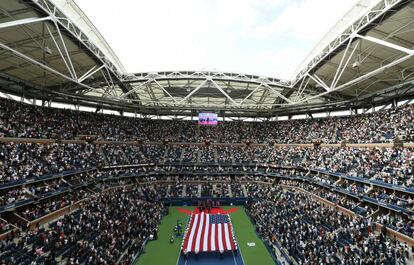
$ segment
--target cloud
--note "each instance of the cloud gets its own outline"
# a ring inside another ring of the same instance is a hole
[[[78,0],[77,3],[99,30],[113,49],[129,72],[161,71],[166,70],[192,70],[213,69],[234,72],[248,73],[285,78],[289,78],[299,64],[312,47],[347,10],[355,0],[297,0],[293,1],[281,0],[181,0],[170,1],[164,0],[143,1],[119,0],[115,2],[110,0]]]

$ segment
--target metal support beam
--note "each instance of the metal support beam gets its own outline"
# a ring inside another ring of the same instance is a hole
[[[81,83],[85,80],[92,76],[97,72],[106,66],[104,65],[100,66],[100,67],[96,69],[95,70],[96,66],[93,67],[89,70],[82,76],[80,77],[78,81]]]
[[[330,91],[329,87],[327,87],[327,85],[325,83],[321,82],[319,78],[318,79],[312,76],[311,74],[307,73],[307,76],[317,83],[317,84],[323,88],[328,92]]]
[[[194,89],[186,96],[180,101],[178,103],[180,104],[184,102],[200,89],[201,89],[208,80],[206,79],[204,80]]]
[[[302,99],[301,98],[301,97],[304,91],[308,85],[311,79],[309,78],[307,78],[307,80],[305,84],[304,83],[304,82],[306,78],[303,78],[303,79],[298,90],[294,100],[296,102]]]
[[[83,32],[70,18],[66,17],[66,14],[59,9],[52,1],[48,0],[31,0],[31,4],[35,6],[38,10],[47,15],[53,17],[54,21],[61,27],[71,34],[71,36],[77,39],[80,44],[87,49],[93,54],[95,55],[97,59],[101,61],[116,77],[120,80],[125,70],[121,63],[112,50],[109,50],[110,58],[89,38],[87,33]],[[100,35],[93,26],[91,29],[99,38]],[[74,5],[73,1],[68,1],[68,5],[71,7]],[[80,13],[81,16],[84,13]]]
[[[46,28],[52,40],[55,45],[57,50],[58,50],[59,54],[65,65],[72,78],[75,79],[75,76],[73,72],[61,50],[50,29],[46,24]]]
[[[296,104],[302,103],[309,100],[313,99],[318,98],[331,92],[343,89],[350,86],[351,85],[358,83],[367,79],[386,70],[407,60],[411,58],[414,54],[414,53],[411,53],[392,62],[377,69],[365,74],[346,83],[331,90],[317,95],[309,98],[304,99],[300,101],[296,102]]]
[[[293,102],[284,96],[278,91],[273,88],[267,84],[264,84],[262,85],[266,87],[279,97],[281,98],[290,104],[294,103]]]
[[[90,89],[94,89],[94,88],[84,84],[80,83],[76,80],[52,68],[42,63],[37,61],[26,55],[6,45],[0,42],[0,48],[4,49],[10,52],[18,57],[31,63],[43,69],[48,71],[53,74],[67,80],[75,83],[85,88]]]
[[[67,59],[67,61],[71,69],[75,79],[78,80],[77,75],[70,57],[69,52],[67,48],[64,40],[58,25],[56,21],[54,21],[55,26],[59,36],[62,44],[63,46],[63,50],[65,51]]]
[[[413,50],[388,42],[374,37],[368,36],[363,36],[358,34],[354,35],[359,38],[367,40],[378,44],[383,46],[397,50],[408,54],[412,54],[414,53]]]
[[[394,7],[406,0],[382,0],[370,10],[367,10],[367,13],[352,24],[322,49],[320,53],[316,55],[305,65],[297,73],[295,78],[291,83],[292,86],[296,85],[304,76],[311,71],[331,54],[335,51],[341,47],[343,47],[346,42],[356,34],[362,32],[378,19],[387,14],[393,13],[397,11]]]
[[[48,20],[51,20],[51,17],[49,16],[45,17],[38,18],[36,17],[30,18],[28,18],[6,22],[0,24],[0,29],[9,28],[11,27],[24,25],[34,23],[40,22]]]
[[[176,104],[177,102],[177,101],[164,87],[160,84],[159,83],[157,80],[154,80],[154,84],[155,83],[170,97]]]
[[[235,105],[239,105],[233,100],[233,98],[226,93],[214,80],[211,80],[212,83],[223,95]]]
[[[343,66],[342,69],[336,79],[335,81],[334,79],[330,89],[332,90],[335,89],[335,88],[343,74],[350,61],[356,50],[359,45],[359,42],[358,42],[353,49],[347,60]],[[345,58],[345,53],[344,56],[343,58]]]
[[[263,84],[261,84],[259,85],[246,96],[239,104],[240,105],[242,105],[244,101],[248,99],[249,97],[250,99],[250,96],[258,90]]]

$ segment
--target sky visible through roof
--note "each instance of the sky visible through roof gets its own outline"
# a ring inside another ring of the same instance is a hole
[[[189,0],[153,0],[149,1],[137,0],[75,0],[78,5],[95,25],[130,73],[140,72],[184,70],[209,70],[242,73],[290,79],[293,73],[313,47],[356,2],[356,0]]]

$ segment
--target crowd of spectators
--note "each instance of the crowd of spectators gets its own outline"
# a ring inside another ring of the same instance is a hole
[[[83,206],[80,210],[53,223],[47,228],[39,228],[32,231],[19,238],[17,243],[13,241],[4,242],[1,246],[2,251],[16,244],[26,249],[28,253],[33,253],[34,261],[37,265],[46,261],[50,262],[64,261],[68,264],[117,264],[123,255],[129,255],[129,260],[140,251],[143,244],[150,236],[157,237],[157,227],[166,210],[162,203],[143,200],[141,194],[136,191],[109,191],[88,197]],[[9,264],[19,264],[19,258],[12,255],[1,256],[2,262]]]
[[[87,197],[87,193],[83,190],[79,190],[72,193],[66,193],[56,196],[42,200],[37,204],[32,204],[17,210],[17,213],[27,221],[33,221],[48,214],[52,213],[67,206],[71,205],[75,202],[83,199]]]
[[[414,186],[414,148],[350,148],[328,147],[280,147],[256,146],[252,147],[190,146],[138,145],[129,146],[82,144],[43,144],[21,143],[5,143],[0,145],[0,183],[2,183],[53,174],[107,165],[117,165],[163,163],[196,163],[200,165],[206,164],[269,165],[288,167],[301,167],[337,173],[342,173],[349,176],[373,179],[390,184],[408,187]]]
[[[347,215],[330,207],[325,206],[306,193],[281,190],[276,190],[272,200],[261,200],[248,205],[247,212],[255,223],[258,234],[271,246],[282,246],[295,261],[300,264],[405,264],[409,256],[409,245],[403,244],[392,238],[388,237],[384,230],[380,234],[375,233],[374,224],[371,219]]]
[[[79,169],[88,168],[97,165],[102,164],[102,158],[97,151],[95,145],[85,144],[46,144],[24,143],[0,143],[0,183],[29,178],[50,174],[54,174]]]
[[[311,143],[317,138],[327,143],[354,142],[392,142],[395,137],[414,134],[414,106],[410,105],[364,114],[342,117],[315,118],[303,120],[294,120],[271,122],[245,122],[237,121],[220,123],[216,126],[198,126],[196,122],[175,120],[174,121],[141,119],[135,118],[42,107],[20,103],[5,99],[0,99],[0,134],[9,137],[48,138],[59,138],[72,139],[84,135],[93,135],[106,140],[126,140],[163,141],[167,139],[174,142],[203,142],[206,138],[214,142],[233,143],[242,142],[247,140],[259,143],[267,143],[274,141],[281,143]]]
[[[272,147],[269,143],[312,143],[316,138],[326,143],[379,143],[392,142],[397,137],[408,136],[414,139],[414,106],[410,105],[366,114],[342,117],[271,122],[224,122],[216,126],[199,126],[189,121],[166,121],[141,119],[40,107],[0,99],[0,137],[75,139],[89,134],[101,140],[121,141],[136,140],[135,144],[55,143],[0,143],[0,185],[62,173],[97,167],[98,170],[78,173],[69,177],[4,189],[0,193],[0,207],[21,201],[37,199],[36,203],[16,210],[18,215],[29,222],[83,199],[89,200],[82,213],[68,216],[47,231],[37,231],[23,240],[23,248],[38,258],[54,258],[67,252],[69,264],[85,263],[92,264],[112,263],[118,261],[123,253],[130,256],[138,251],[147,236],[155,232],[158,223],[165,210],[161,204],[153,202],[165,197],[248,197],[260,200],[248,207],[249,215],[256,221],[259,234],[271,245],[280,243],[298,263],[319,264],[341,262],[345,264],[404,264],[407,254],[406,248],[383,234],[373,234],[371,215],[377,214],[375,221],[414,238],[413,223],[400,215],[378,213],[380,208],[360,202],[359,197],[368,196],[382,203],[395,205],[410,211],[414,209],[414,198],[405,191],[387,189],[316,173],[308,178],[319,186],[295,180],[282,180],[278,184],[299,187],[333,203],[354,212],[358,217],[352,218],[322,205],[303,192],[293,193],[281,190],[272,178],[246,175],[240,177],[197,175],[160,177],[156,176],[135,180],[128,179],[122,180],[113,179],[84,189],[68,190],[107,176],[132,175],[150,170],[156,172],[194,171],[210,173],[222,172],[224,166],[233,165],[232,170],[248,173],[259,170],[258,165],[288,168],[275,171],[287,175],[298,174],[291,167],[300,169],[301,176],[310,174],[310,170],[325,171],[403,187],[414,187],[414,149],[398,147],[391,148],[335,147]],[[102,191],[114,185],[138,184],[137,192],[103,195]],[[134,168],[101,170],[103,166],[117,166],[131,164],[168,164],[169,168]],[[8,231],[13,226],[0,220],[0,231]],[[213,143],[242,143],[248,141],[253,145],[216,145]],[[320,186],[331,186],[345,192],[339,193]],[[188,145],[165,145],[165,142],[182,142]],[[59,191],[66,191],[47,199],[46,195]],[[149,207],[155,207],[154,215],[150,216]],[[125,213],[131,206],[137,213]],[[211,145],[200,144],[207,139],[211,140]],[[81,228],[88,231],[84,236],[79,233]],[[130,228],[131,222],[137,221],[138,226]],[[347,197],[345,193],[352,194],[355,198]],[[275,234],[284,235],[276,240]],[[28,241],[33,248],[26,248]],[[179,167],[176,163],[188,164]],[[90,197],[91,192],[99,195]],[[205,167],[212,164],[217,167]]]
[[[291,207],[286,200],[292,200],[297,195],[286,198],[279,186],[292,186],[299,187],[318,196],[350,210],[362,218],[369,218],[379,208],[362,204],[358,201],[317,185],[302,181],[294,180],[276,180],[270,177],[257,176],[248,174],[240,177],[199,175],[176,176],[172,175],[162,177],[157,175],[139,178],[134,181],[120,180],[116,183],[99,184],[103,186],[93,190],[99,194],[108,187],[123,185],[139,185],[136,189],[136,197],[150,201],[158,201],[162,198],[175,197],[185,197],[198,198],[204,196],[220,198],[237,197],[249,197],[260,202],[256,205],[275,207],[274,212],[286,213],[278,202],[285,200],[286,206]],[[85,191],[79,190],[75,197],[69,193],[41,201],[40,204],[26,207],[17,211],[18,214],[29,221],[33,221],[42,216],[55,211],[82,199],[90,200]],[[327,256],[333,260],[345,260],[344,264],[353,264],[354,260],[362,259],[368,262],[363,264],[369,264],[374,260],[390,261],[388,256],[366,254],[361,252],[353,253],[355,247],[361,245],[371,247],[371,244],[379,244],[380,240],[372,235],[366,237],[367,244],[357,240],[350,244],[351,254],[340,248],[346,246],[341,243],[336,242],[335,248],[321,248],[317,251],[335,251]],[[388,227],[413,237],[414,233],[411,222],[404,218],[395,217],[388,214],[378,214],[378,221]],[[298,242],[293,242],[294,248],[283,240],[280,242],[299,263],[314,263],[322,261],[315,259],[316,254],[311,251],[313,244],[307,243],[306,251],[301,247],[297,247]],[[363,185],[352,183],[345,180],[336,183],[324,181],[322,176],[315,176],[319,182],[332,185],[357,194],[369,194],[382,197],[381,188],[368,188]],[[45,252],[41,246],[40,256],[45,257],[44,253],[50,253],[56,256],[60,256],[69,249],[73,249],[82,254],[71,258],[75,259],[84,260],[86,254],[83,242],[74,243],[69,240],[70,244],[66,247],[67,242],[60,242],[54,252],[50,252],[49,246]],[[65,186],[66,182],[59,179],[50,182],[50,188],[42,183],[23,188],[38,195],[46,193],[50,190]],[[411,197],[388,192],[390,203],[394,203],[404,207],[412,207]],[[269,243],[274,244],[273,239],[269,240],[265,233],[266,229],[257,231]],[[83,176],[100,176],[104,173],[98,171],[94,173],[79,173]],[[120,170],[114,168],[115,175],[127,172],[132,173],[135,169]],[[311,196],[304,198],[302,194],[298,192],[299,200],[310,201]],[[393,257],[403,262],[402,254],[392,253]],[[134,242],[128,242],[138,249],[141,245]],[[268,216],[269,212],[261,212],[259,216]],[[310,211],[305,219],[317,213]],[[324,228],[326,233],[332,235],[332,231]],[[306,209],[314,206],[304,205]],[[285,240],[292,239],[288,235]],[[404,206],[400,201],[407,202]],[[271,202],[267,205],[262,204],[266,202]],[[338,227],[333,230],[341,231]],[[308,235],[304,231],[302,236]],[[304,250],[308,254],[300,253]],[[275,221],[280,217],[275,216]],[[351,232],[355,235],[358,231]],[[271,230],[273,234],[277,230]]]
[[[6,221],[1,219],[0,220],[0,234],[6,233],[7,232],[13,229],[15,227],[13,226]]]

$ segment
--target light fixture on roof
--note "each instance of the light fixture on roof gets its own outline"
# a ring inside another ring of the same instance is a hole
[[[50,55],[54,54],[53,53],[53,51],[51,50],[52,49],[47,46],[46,45],[43,49],[44,52]]]
[[[359,68],[361,65],[361,59],[360,55],[358,55],[355,61],[352,66],[352,68]]]
[[[359,61],[355,61],[352,66],[352,68],[359,68],[361,64],[361,62]]]

